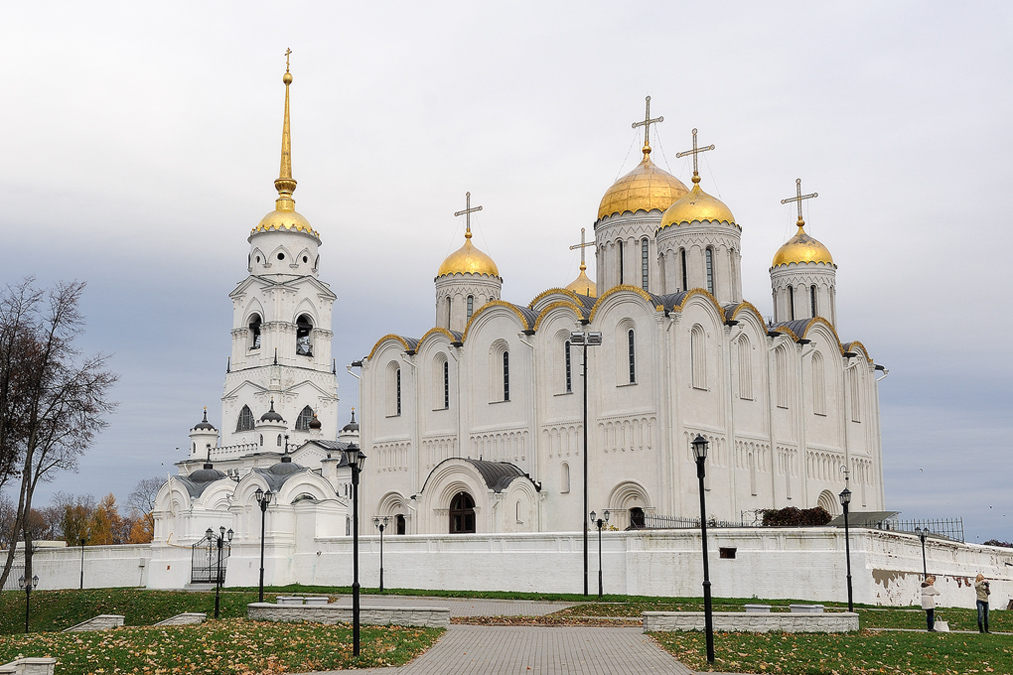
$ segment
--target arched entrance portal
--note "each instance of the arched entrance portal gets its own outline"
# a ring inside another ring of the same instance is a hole
[[[451,501],[449,514],[450,518],[449,531],[452,534],[463,533],[476,533],[475,514],[475,503],[472,497],[466,492],[458,492]]]

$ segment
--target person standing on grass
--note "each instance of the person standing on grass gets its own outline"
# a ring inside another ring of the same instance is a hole
[[[935,577],[930,575],[925,580],[921,586],[921,606],[926,612],[928,632],[935,632],[934,623],[935,596],[940,595],[939,591],[934,587]]]
[[[980,633],[989,633],[988,614],[989,616],[989,605],[988,598],[990,594],[989,583],[980,572],[976,578],[974,586],[976,594],[976,601],[978,625]]]

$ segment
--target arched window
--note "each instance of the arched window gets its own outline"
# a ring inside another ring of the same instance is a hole
[[[261,318],[258,314],[254,314],[251,318],[249,324],[250,337],[249,350],[256,350],[261,348]]]
[[[707,289],[709,293],[714,294],[714,289],[713,258],[713,253],[712,249],[708,247],[705,251],[706,277]]]
[[[788,408],[788,384],[787,361],[786,350],[780,347],[775,351],[774,358],[774,375],[776,379],[776,405],[781,408]]]
[[[635,333],[633,329],[629,329],[627,333],[628,353],[628,365],[629,383],[636,383],[636,364],[635,341]]]
[[[702,389],[707,388],[706,376],[707,372],[706,368],[705,335],[703,328],[697,324],[691,331],[691,350],[692,384],[693,388]]]
[[[788,285],[787,288],[789,307],[789,316],[790,320],[795,320],[795,312],[794,293],[792,285]]]
[[[276,441],[276,445],[279,447],[283,446],[282,445],[282,435],[278,434]]]
[[[685,291],[688,290],[688,281],[687,260],[686,249],[680,249],[680,260],[681,276],[682,286],[681,291]]]
[[[641,288],[648,291],[649,271],[648,257],[649,253],[649,243],[647,238],[643,238],[641,241]]]
[[[263,446],[264,444],[264,439],[262,434],[260,434],[259,438],[259,442],[260,446]]]
[[[406,520],[404,514],[397,514],[395,517],[395,533],[398,535],[406,535]]]
[[[861,422],[860,379],[857,369],[853,368],[848,370],[850,377],[851,401],[851,418],[853,422]]]
[[[628,510],[629,515],[630,529],[645,529],[645,514],[643,509],[639,507],[634,507]]]
[[[296,327],[296,355],[312,356],[312,350],[311,333],[313,326],[310,318],[305,314],[298,316]]]
[[[476,532],[475,514],[475,504],[473,499],[467,492],[459,492],[451,501],[449,513],[450,518],[449,529],[450,534],[467,533],[472,533]]]
[[[472,317],[474,309],[474,296],[470,294],[467,298],[467,319],[469,322]]]
[[[446,328],[449,330],[451,326],[451,320],[452,300],[451,296],[447,296],[446,301],[446,314],[447,318],[446,323]]]
[[[817,289],[815,285],[810,286],[810,294],[811,316],[816,318],[817,314]]]
[[[565,462],[561,464],[560,477],[560,493],[569,493],[570,489],[570,472],[568,463]]]
[[[255,425],[253,415],[248,405],[244,405],[239,414],[236,430],[238,432],[249,431],[253,430]]]
[[[819,415],[826,415],[825,400],[825,369],[822,355],[818,351],[813,353],[812,364],[812,397],[813,413]]]
[[[385,399],[386,399],[386,416],[391,417],[401,415],[401,372],[397,362],[391,361],[387,367]]]
[[[313,419],[313,409],[309,406],[305,406],[299,414],[296,421],[295,429],[297,430],[306,431],[310,429],[310,423]]]
[[[751,354],[751,347],[748,338],[744,336],[737,342],[738,368],[738,387],[740,399],[749,400],[753,400],[752,385]]]
[[[571,344],[569,340],[564,341],[565,378],[565,393],[572,393],[572,373],[571,350]]]
[[[624,242],[621,240],[617,242],[618,281],[621,286],[624,282]]]
[[[510,389],[509,366],[509,352],[504,351],[502,355],[503,383],[503,401],[510,401]]]
[[[443,366],[443,397],[444,409],[449,409],[450,395],[449,370],[449,362],[444,359]]]

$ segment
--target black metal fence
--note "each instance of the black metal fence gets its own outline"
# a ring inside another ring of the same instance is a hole
[[[690,518],[667,516],[652,514],[644,514],[644,529],[700,529],[700,518]],[[707,522],[708,527],[751,527],[755,526],[755,522],[738,521],[724,521],[713,519],[708,519]]]
[[[963,522],[961,517],[950,519],[908,520],[887,519],[882,525],[881,529],[916,534],[916,529],[929,531],[928,537],[944,538],[965,543]]]
[[[227,541],[223,542],[220,558],[217,540],[206,536],[192,546],[191,583],[224,584],[226,567],[230,552],[230,545]]]

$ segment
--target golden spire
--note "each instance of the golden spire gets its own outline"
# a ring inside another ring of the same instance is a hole
[[[651,124],[656,123],[664,122],[664,117],[660,116],[651,120],[650,113],[650,105],[651,97],[647,96],[645,100],[646,108],[645,117],[643,121],[632,123],[632,128],[635,129],[640,126],[645,126],[644,135],[644,145],[642,150],[644,154],[644,161],[646,161],[651,151],[649,143],[649,129]]]
[[[781,199],[781,204],[786,204],[792,202],[797,202],[798,210],[798,215],[797,224],[800,229],[804,227],[805,223],[803,218],[802,209],[802,201],[804,200],[818,197],[818,193],[814,192],[807,195],[802,195],[801,188],[801,180],[799,177],[796,181],[796,196],[792,198]]]
[[[290,118],[289,107],[289,87],[293,79],[289,71],[289,57],[292,52],[291,49],[286,49],[286,72],[282,78],[285,85],[285,101],[281,157],[280,172],[279,178],[275,181],[275,186],[279,194],[276,204],[276,209],[280,211],[294,211],[294,201],[292,195],[298,183],[292,178],[291,159]]]
[[[693,146],[692,150],[688,150],[683,152],[677,153],[676,157],[679,158],[689,155],[693,155],[693,173],[692,182],[697,186],[700,182],[698,171],[698,154],[707,151],[716,149],[713,144],[706,147],[698,148],[697,143],[697,135],[698,131],[695,127],[692,131],[693,142]]]

